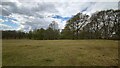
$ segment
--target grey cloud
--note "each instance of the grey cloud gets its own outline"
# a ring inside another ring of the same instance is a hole
[[[85,4],[83,4],[83,6],[81,10],[81,12],[83,12],[87,11],[90,7],[96,4],[96,2],[88,2]]]
[[[58,12],[56,8],[53,3],[50,2],[46,3],[42,2],[44,3],[38,3],[38,7],[37,8],[33,8],[33,11],[37,11],[44,12],[44,11],[53,13]]]
[[[15,3],[11,2],[3,2],[1,3],[2,7],[2,15],[7,16],[11,14],[16,12],[17,9],[18,11],[17,4],[14,2]]]
[[[29,19],[23,24],[21,24],[26,26],[26,24],[28,28],[28,26],[32,28],[31,29],[43,28],[47,28],[49,26],[47,25],[51,23],[48,19],[44,18],[46,19],[42,18],[44,19],[38,18],[36,18],[30,21]],[[27,27],[22,28],[25,29]]]
[[[8,9],[3,9],[2,7],[2,13],[0,15],[5,16],[7,16],[11,14],[12,13],[7,10]],[[1,8],[0,7],[0,9],[1,9]]]
[[[24,4],[21,6],[17,6],[17,3],[15,2],[3,2],[2,4],[3,8],[2,6],[2,12],[4,13],[1,13],[5,16],[6,15],[7,16],[11,14],[11,13],[15,13],[20,14],[31,16],[38,16],[42,17],[35,12],[37,12],[42,15],[42,14],[47,13],[54,13],[59,12],[55,9],[57,8],[53,5],[55,4],[49,3],[34,3],[29,5],[31,6],[27,6]],[[34,7],[34,5],[35,5],[35,6]]]
[[[97,2],[93,4],[94,5],[89,6],[89,8],[85,11],[91,14],[97,11],[105,10],[112,9],[117,9],[118,3],[116,2]]]

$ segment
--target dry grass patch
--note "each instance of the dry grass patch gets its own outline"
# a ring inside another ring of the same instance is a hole
[[[118,63],[118,41],[110,40],[3,40],[3,66],[116,66]]]

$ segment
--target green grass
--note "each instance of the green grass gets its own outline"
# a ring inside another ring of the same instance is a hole
[[[3,66],[117,66],[118,62],[118,41],[110,40],[3,40],[3,44],[2,51],[3,49],[2,62]]]

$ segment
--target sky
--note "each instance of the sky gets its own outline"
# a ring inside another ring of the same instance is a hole
[[[54,21],[58,22],[59,28],[59,29],[63,29],[65,27],[66,21],[70,19],[71,17],[79,12],[90,15],[95,12],[98,11],[112,9],[118,9],[118,1],[120,0],[109,0],[109,2],[104,0],[98,0],[100,1],[94,0],[86,0],[82,1],[78,0],[46,0],[5,0],[1,2],[0,3],[0,12],[1,10],[0,17],[0,30],[19,30],[27,32],[30,30],[42,28],[44,28],[46,29],[51,22]]]

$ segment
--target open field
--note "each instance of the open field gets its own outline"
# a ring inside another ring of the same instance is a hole
[[[2,55],[3,59],[3,66],[90,66],[94,65],[99,66],[117,66],[118,62],[118,41],[110,40],[3,40],[2,42],[3,47],[3,51]]]

